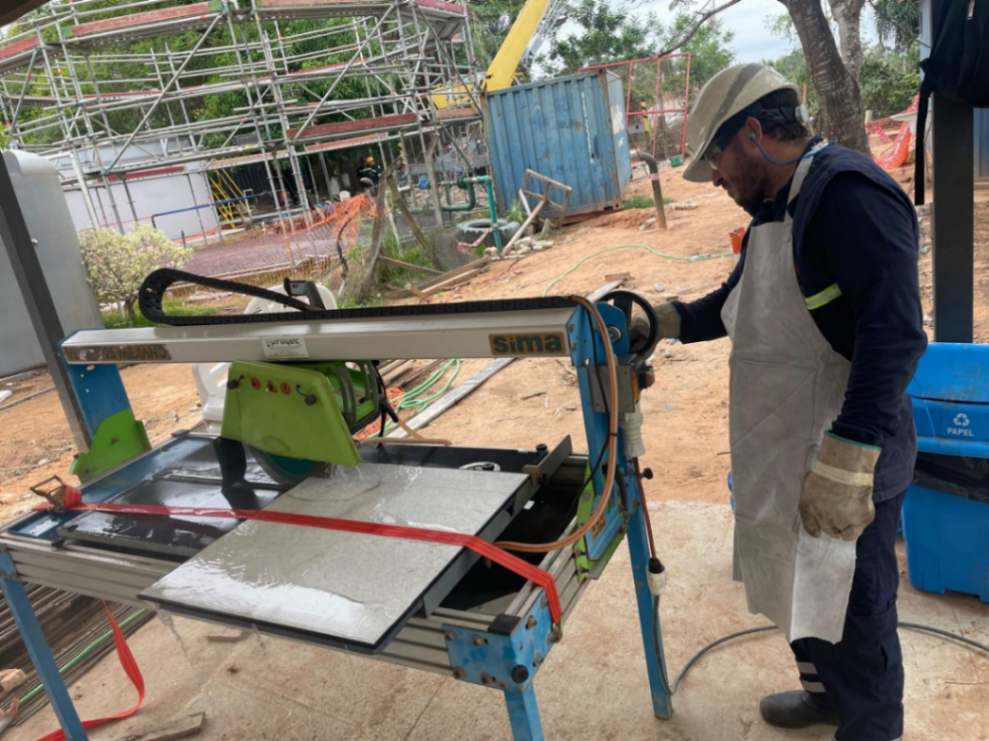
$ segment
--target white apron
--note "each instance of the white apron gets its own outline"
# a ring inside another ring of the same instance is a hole
[[[730,438],[735,504],[734,579],[744,581],[749,611],[766,615],[793,641],[808,636],[835,642],[841,640],[855,564],[855,544],[823,535],[814,539],[803,529],[798,508],[802,485],[823,435],[841,409],[851,364],[831,348],[809,313],[794,270],[792,220],[788,211],[785,220],[751,228],[741,278],[726,300],[721,315],[733,345],[730,358]],[[790,202],[797,196],[813,158],[809,155],[796,168],[789,195]]]

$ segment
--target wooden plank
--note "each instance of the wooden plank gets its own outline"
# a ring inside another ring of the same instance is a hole
[[[379,260],[383,262],[404,268],[409,269],[426,272],[436,275],[443,275],[443,271],[438,270],[430,267],[406,262],[401,260],[384,255],[379,255]]]
[[[421,291],[423,297],[429,297],[437,293],[450,289],[468,281],[484,271],[484,266],[479,268],[450,277]]]

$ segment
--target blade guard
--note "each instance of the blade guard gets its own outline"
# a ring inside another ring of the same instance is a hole
[[[280,457],[354,466],[361,460],[340,407],[341,384],[318,370],[295,365],[237,361],[230,366],[221,433],[223,437],[239,441],[254,448]]]

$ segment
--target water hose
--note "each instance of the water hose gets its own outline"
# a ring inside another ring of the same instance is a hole
[[[699,254],[687,256],[665,253],[643,244],[628,244],[615,246],[601,250],[580,260],[553,280],[544,291],[543,296],[547,296],[557,284],[588,262],[600,256],[625,251],[645,251],[659,258],[675,261],[688,262],[697,262],[734,256],[731,251]]]

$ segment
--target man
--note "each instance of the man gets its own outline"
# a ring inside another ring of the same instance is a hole
[[[358,170],[358,179],[365,184],[368,189],[375,193],[379,181],[381,172],[381,168],[377,165],[374,157],[370,154],[365,157],[362,167]]]
[[[735,578],[744,581],[749,609],[772,618],[790,640],[803,689],[766,696],[759,707],[763,718],[775,727],[798,728],[820,723],[837,725],[837,741],[895,741],[903,734],[903,675],[895,605],[898,571],[894,548],[901,502],[912,477],[916,435],[906,388],[925,345],[917,275],[917,224],[912,206],[897,184],[864,155],[809,135],[796,88],[769,68],[750,63],[725,69],[704,86],[689,118],[688,139],[694,157],[684,177],[721,187],[752,216],[738,265],[721,288],[695,302],[657,305],[662,336],[693,342],[731,336],[730,431],[735,504]],[[632,329],[633,339],[643,334],[640,321]]]

